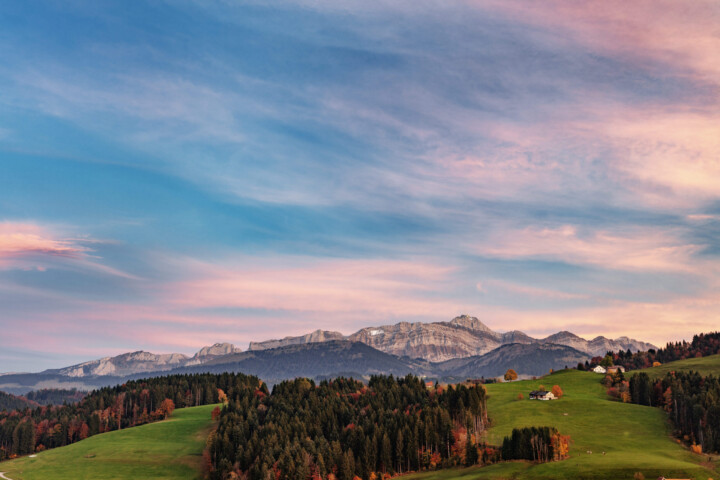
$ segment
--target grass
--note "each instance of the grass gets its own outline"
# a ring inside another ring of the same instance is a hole
[[[573,441],[568,460],[537,465],[526,462],[510,462],[479,468],[456,469],[416,474],[410,478],[421,480],[462,479],[632,479],[635,472],[642,472],[647,479],[660,477],[706,479],[720,477],[719,463],[705,464],[707,456],[695,455],[671,438],[666,415],[661,409],[617,402],[609,399],[600,383],[602,376],[594,373],[570,370],[559,372],[536,381],[531,380],[487,385],[489,395],[488,406],[492,424],[487,434],[488,443],[500,445],[504,436],[509,435],[514,427],[529,426],[556,426],[561,433],[570,435]],[[560,400],[546,402],[527,400],[528,393],[542,384],[549,389],[555,384],[560,385],[565,394]],[[519,392],[525,396],[524,400],[517,400]]]
[[[127,479],[146,480],[193,480],[201,478],[201,456],[211,424],[211,413],[214,405],[176,409],[170,419],[155,423],[97,435],[71,445],[38,453],[36,458],[25,457],[0,463],[0,471],[13,480],[78,480],[87,479],[110,480]]]
[[[664,377],[668,372],[675,371],[687,371],[692,370],[700,373],[704,375],[709,375],[720,376],[720,355],[712,355],[706,357],[687,359],[668,363],[658,366],[636,371],[632,371],[628,373],[630,375],[639,372],[646,372],[651,378]]]

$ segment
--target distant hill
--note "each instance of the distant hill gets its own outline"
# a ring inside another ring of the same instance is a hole
[[[38,404],[28,400],[28,399],[4,392],[0,390],[0,411],[6,410],[10,411],[11,410],[24,409],[28,407],[33,407],[38,406]]]

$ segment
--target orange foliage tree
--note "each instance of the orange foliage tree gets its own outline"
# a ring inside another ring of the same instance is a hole
[[[552,435],[553,454],[554,460],[562,460],[568,458],[569,452],[570,435],[563,435],[557,432]]]
[[[517,397],[518,400],[522,400],[524,399],[524,395],[521,393],[519,393]]]
[[[556,398],[560,398],[563,396],[563,392],[560,386],[558,385],[554,385],[551,391]]]
[[[162,415],[165,419],[171,416],[175,408],[175,405],[172,399],[166,398],[162,402],[158,409],[158,413]]]
[[[227,403],[228,399],[226,394],[225,393],[222,389],[218,388],[217,390],[218,392],[218,396],[219,402],[223,403]]]
[[[515,380],[519,377],[515,370],[511,369],[508,369],[504,375],[504,380],[509,381]]]

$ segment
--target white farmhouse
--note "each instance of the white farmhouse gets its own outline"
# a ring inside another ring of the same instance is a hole
[[[600,365],[598,365],[593,369],[592,370],[593,372],[602,374],[606,373],[606,369]]]
[[[554,400],[558,398],[551,392],[546,391],[542,390],[544,391],[534,391],[530,392],[529,398],[531,399],[547,401],[550,400]]]

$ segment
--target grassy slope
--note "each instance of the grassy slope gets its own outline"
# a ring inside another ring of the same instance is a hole
[[[720,376],[720,355],[713,355],[705,357],[689,359],[666,363],[658,367],[654,367],[636,371],[628,372],[631,374],[638,372],[645,372],[653,378],[665,376],[669,371],[691,370],[699,372],[704,375],[709,375]]]
[[[670,438],[665,414],[660,409],[616,402],[608,399],[600,383],[601,375],[570,370],[560,372],[536,381],[525,381],[488,385],[489,409],[493,423],[488,435],[488,443],[500,444],[504,436],[509,435],[513,427],[537,425],[556,426],[562,433],[571,435],[573,442],[568,460],[538,465],[521,462],[505,463],[488,467],[441,471],[414,475],[417,479],[486,478],[555,479],[632,479],[634,472],[640,471],[649,479],[664,475],[669,477],[705,479],[709,477],[718,478],[718,463],[711,470],[699,464],[708,458],[694,455]],[[545,402],[527,400],[528,392],[541,384],[548,388],[555,384],[560,385],[566,395],[560,400]],[[518,393],[523,393],[525,400],[517,400]]]
[[[0,463],[0,470],[13,480],[27,480],[136,479],[191,480],[199,478],[201,455],[211,424],[211,411],[214,405],[177,409],[169,420],[94,436],[75,444],[39,453],[36,458],[25,457],[11,461]]]

